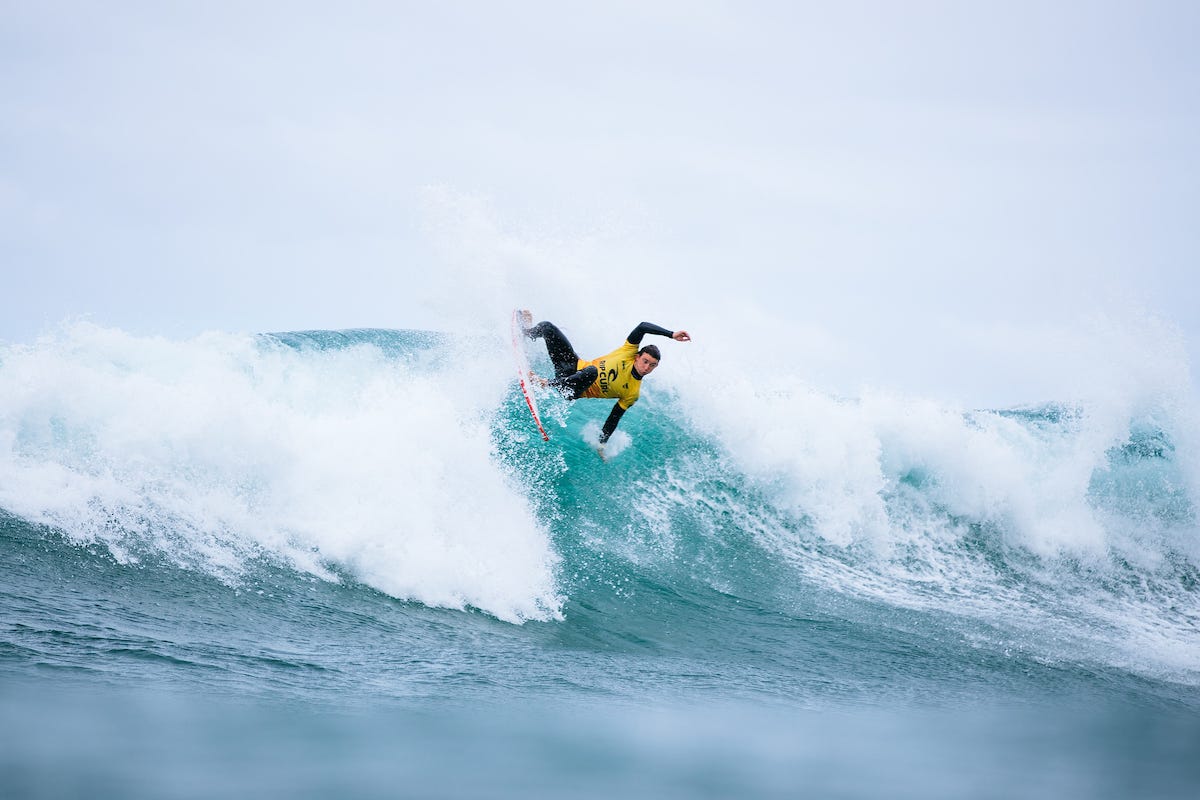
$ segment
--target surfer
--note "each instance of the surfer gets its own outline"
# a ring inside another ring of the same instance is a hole
[[[528,310],[521,312],[522,328],[526,336],[532,339],[543,339],[555,371],[555,378],[542,383],[557,390],[569,400],[584,398],[608,398],[617,399],[600,433],[599,442],[602,446],[609,440],[625,412],[638,400],[642,380],[656,368],[661,360],[661,352],[655,344],[638,348],[645,334],[665,336],[680,342],[690,342],[690,336],[685,330],[671,331],[649,322],[642,322],[631,332],[624,343],[611,353],[586,362],[578,356],[567,338],[557,326],[547,320],[531,326],[532,316]]]

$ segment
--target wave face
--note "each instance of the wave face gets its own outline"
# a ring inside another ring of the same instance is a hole
[[[609,405],[542,398],[552,441],[542,444],[515,389],[503,336],[467,340],[414,332],[369,330],[252,335],[211,334],[178,343],[76,323],[29,346],[9,346],[0,353],[0,507],[23,525],[21,537],[51,535],[111,558],[115,569],[181,570],[233,588],[254,586],[275,569],[297,576],[295,586],[359,587],[429,609],[476,609],[504,623],[527,623],[514,632],[539,677],[567,654],[602,653],[621,664],[574,661],[563,682],[623,693],[638,679],[662,692],[710,680],[738,691],[788,696],[826,680],[834,694],[874,691],[871,675],[890,668],[917,672],[923,685],[960,686],[971,671],[1010,679],[1028,669],[1099,671],[1189,687],[1200,685],[1200,546],[1196,518],[1198,438],[1188,402],[1150,386],[1120,400],[973,411],[884,393],[842,400],[796,384],[732,377],[716,392],[685,375],[647,390],[600,460],[590,445]],[[680,658],[678,672],[656,660],[649,679],[643,658]],[[878,664],[860,663],[862,642],[870,642]]]
[[[805,584],[834,595],[868,599],[889,610],[910,609],[994,653],[1019,651],[1042,663],[1090,663],[1195,685],[1200,676],[1198,569],[1194,441],[1191,422],[1170,405],[1099,413],[1085,406],[1050,405],[1024,409],[969,411],[884,395],[844,401],[799,389],[776,394],[743,397],[741,414],[702,395],[688,406],[694,422],[721,447],[714,458],[735,490],[729,507],[749,524],[756,545],[786,563]]]

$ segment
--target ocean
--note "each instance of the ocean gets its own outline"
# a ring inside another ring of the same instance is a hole
[[[379,330],[204,335],[184,340],[140,336],[79,321],[26,344],[0,344],[0,796],[13,798],[404,797],[890,798],[1193,797],[1200,783],[1200,428],[1190,395],[1155,389],[1011,408],[975,408],[879,391],[843,398],[786,374],[717,376],[664,362],[600,459],[592,444],[610,404],[540,397],[550,442],[542,442],[519,393],[502,327],[494,336]]]

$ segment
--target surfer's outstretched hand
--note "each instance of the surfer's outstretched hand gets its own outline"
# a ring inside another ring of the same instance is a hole
[[[676,341],[681,342],[687,342],[691,341],[691,338],[687,331],[684,330],[674,331],[671,338]]]

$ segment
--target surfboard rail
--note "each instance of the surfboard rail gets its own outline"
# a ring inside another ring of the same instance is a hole
[[[523,328],[521,322],[519,309],[514,309],[512,313],[511,329],[514,360],[516,364],[519,385],[535,424],[544,441],[548,441],[549,437],[542,423],[530,382],[531,372],[525,348]]]

